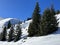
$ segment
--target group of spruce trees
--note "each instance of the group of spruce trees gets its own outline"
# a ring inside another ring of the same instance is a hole
[[[0,41],[8,41],[9,42],[13,40],[14,42],[18,41],[21,37],[21,31],[20,24],[16,24],[16,26],[14,26],[12,25],[10,21],[9,20],[7,27],[8,28],[4,27],[2,33],[0,35]],[[15,27],[16,29],[13,28]],[[9,33],[8,31],[9,28]]]
[[[32,21],[29,26],[28,31],[29,34],[27,35],[31,37],[32,36],[41,36],[50,34],[57,30],[58,29],[57,25],[58,26],[57,20],[55,16],[56,12],[52,4],[50,8],[46,8],[41,16],[40,11],[40,10],[38,2],[37,1],[35,9],[32,16]]]
[[[29,32],[28,36],[32,37],[30,36],[41,36],[50,34],[57,30],[58,29],[57,25],[58,26],[57,20],[55,16],[56,12],[54,8],[53,5],[49,8],[46,8],[43,13],[43,15],[40,14],[40,10],[38,2],[37,1],[35,9],[32,16],[32,22],[30,24],[28,28],[28,34]],[[17,24],[16,26],[12,26],[10,20],[7,27],[8,28],[4,27],[2,33],[0,35],[0,40],[2,41],[6,41],[10,42],[10,41],[14,40],[14,42],[18,41],[21,37],[21,31],[20,24]],[[10,30],[8,34],[7,29],[11,29]],[[60,11],[57,12],[58,14],[59,12]],[[16,29],[13,28],[15,27]]]

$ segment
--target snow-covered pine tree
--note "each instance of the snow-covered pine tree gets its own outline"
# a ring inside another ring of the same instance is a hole
[[[12,41],[13,37],[13,33],[14,29],[12,25],[10,28],[10,30],[8,36],[7,42],[8,40],[8,42]]]
[[[40,35],[39,30],[40,32],[40,16],[41,18],[40,14],[40,10],[38,2],[37,1],[35,9],[32,16],[32,21],[29,26],[28,31],[29,35],[27,36],[36,36]]]
[[[6,33],[7,35],[6,26],[5,28],[4,26],[3,31],[1,34],[1,41],[5,41],[6,39]]]
[[[18,41],[21,37],[21,29],[20,24],[16,24],[16,30],[14,32],[14,42]]]

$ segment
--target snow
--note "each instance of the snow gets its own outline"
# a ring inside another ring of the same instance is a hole
[[[45,36],[35,37],[31,37],[31,38],[26,40],[26,42],[21,45],[60,45],[60,31],[59,33],[60,29],[59,30],[52,34]]]
[[[19,23],[19,20],[18,20],[14,18],[7,18],[0,21],[0,34],[2,31],[2,27],[3,29],[5,25],[6,27],[8,23],[10,20],[11,24],[14,24],[12,25]]]
[[[25,28],[24,29],[29,26],[30,22],[32,22],[32,20],[29,20],[24,22],[20,25],[22,25],[21,28]]]
[[[59,23],[58,27],[60,27],[60,14],[56,14],[56,19],[57,19]]]
[[[34,37],[28,38],[30,39],[27,38],[26,42],[21,45],[60,45],[60,28],[57,30],[57,31],[52,34],[46,36]],[[59,19],[58,22],[59,22],[58,27],[60,27],[60,18],[60,14],[57,14],[56,17],[56,19]]]
[[[22,39],[20,39],[20,40],[16,42],[12,41],[10,42],[5,41],[5,42],[0,41],[0,45],[60,45],[60,28],[55,32],[52,34],[44,36],[34,37],[27,37],[28,33],[27,33],[29,25],[32,21],[33,20],[30,20],[26,21],[21,24],[22,34]],[[56,17],[56,19],[59,19],[58,21],[59,23],[58,27],[60,27],[60,18],[60,14],[57,14]],[[2,25],[5,23],[3,22],[2,24],[0,23]]]
[[[12,18],[7,18],[5,19],[0,21],[0,25],[3,26],[3,25],[7,25],[8,21],[9,21],[13,24],[17,23],[18,21],[19,23],[19,20]]]
[[[28,33],[27,33],[29,25],[32,21],[33,20],[28,20],[30,21],[26,21],[21,24],[22,32],[22,37],[24,37],[28,35]]]

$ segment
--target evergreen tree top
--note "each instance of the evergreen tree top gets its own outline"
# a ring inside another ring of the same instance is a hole
[[[40,10],[39,3],[37,1],[36,4],[32,17],[33,20],[35,16],[36,18],[36,15],[39,15],[40,17]]]
[[[39,4],[37,1],[36,4],[35,10],[39,10],[40,13],[40,9]]]
[[[52,3],[50,9],[54,9],[54,5]]]
[[[56,13],[54,7],[53,3],[52,5],[51,3],[50,11],[54,16]]]
[[[47,12],[47,14],[50,13],[50,9],[48,8],[46,8],[43,13],[43,15],[46,15]]]

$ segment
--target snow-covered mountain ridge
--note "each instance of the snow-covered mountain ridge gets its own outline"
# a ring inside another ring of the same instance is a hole
[[[11,24],[15,24],[19,22],[20,21],[14,18],[7,18],[2,20],[1,19],[0,24],[1,26],[5,24],[9,22],[10,20]],[[2,24],[2,25],[1,25],[1,24]]]
[[[1,32],[3,27],[6,26],[6,28],[9,21],[10,21],[12,25],[13,23],[13,25],[18,23],[21,22],[17,19],[13,18],[7,18],[0,21],[0,32]]]

